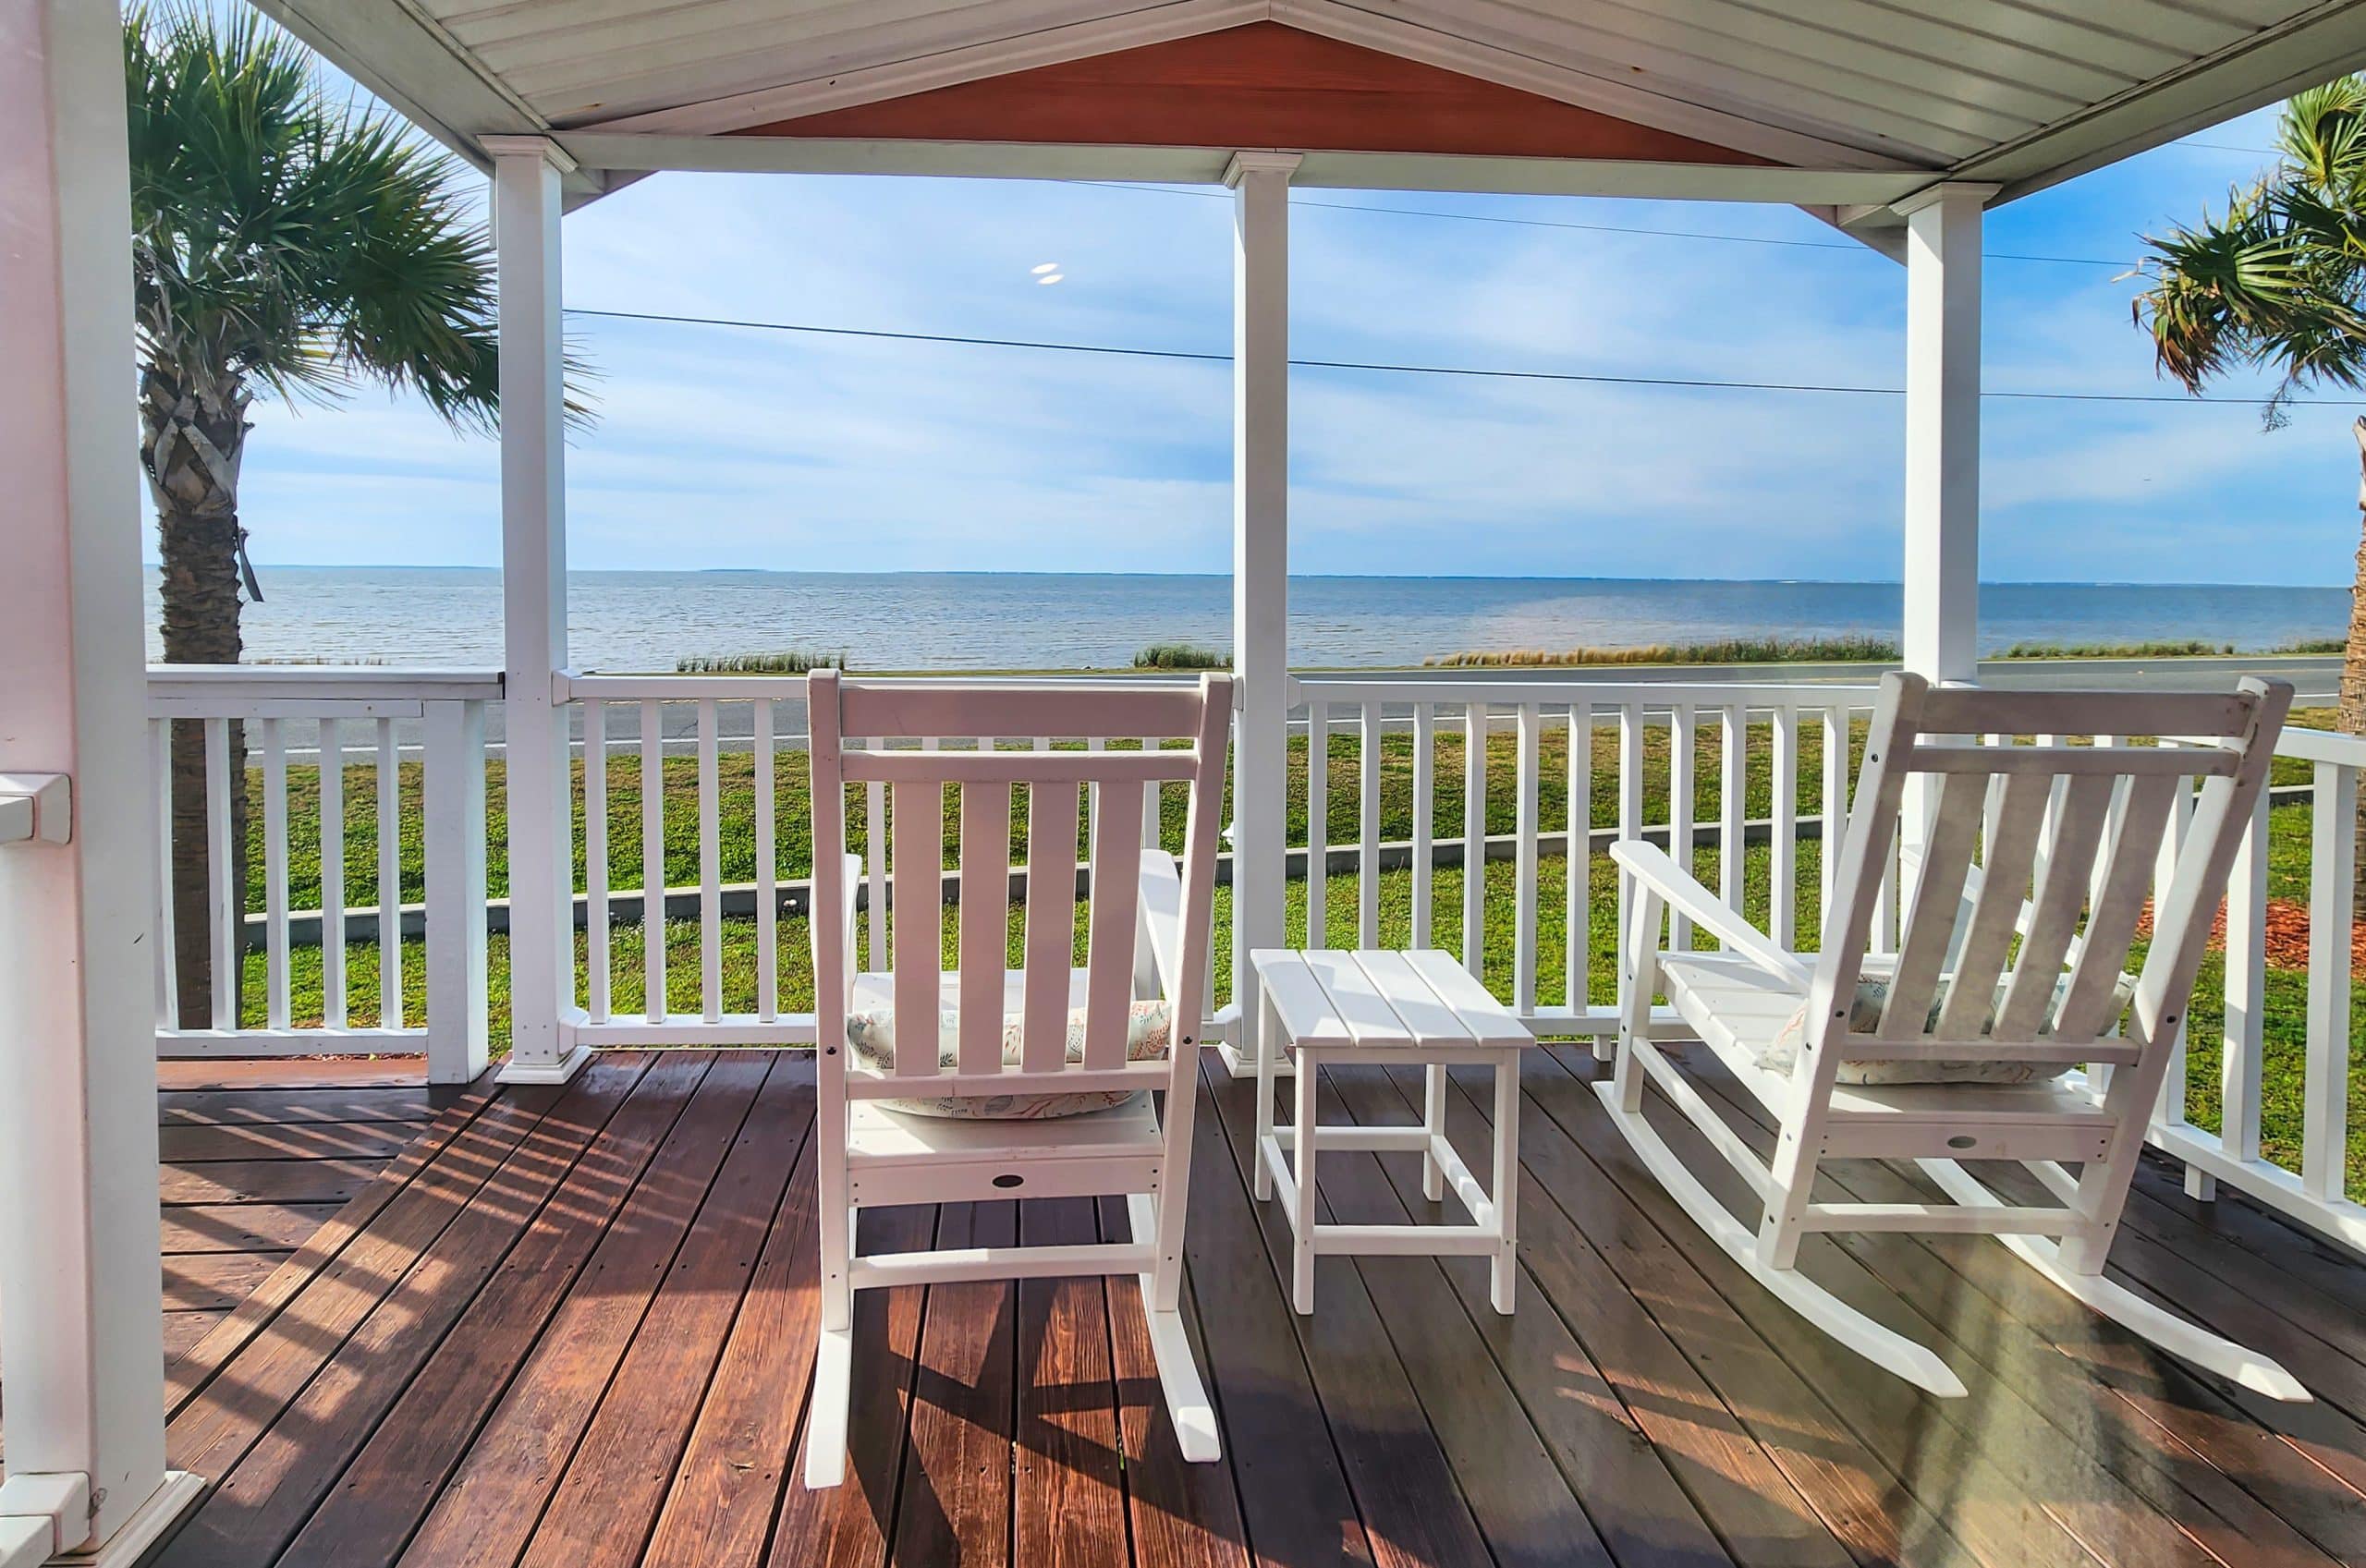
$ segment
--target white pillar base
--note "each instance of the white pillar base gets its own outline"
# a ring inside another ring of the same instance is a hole
[[[531,1085],[564,1085],[571,1081],[592,1059],[595,1051],[589,1045],[575,1044],[555,1063],[506,1061],[496,1076],[496,1082],[505,1086]]]
[[[104,1544],[92,1552],[79,1550],[50,1559],[52,1568],[131,1568],[178,1528],[206,1493],[206,1482],[194,1473],[167,1470],[161,1485]]]

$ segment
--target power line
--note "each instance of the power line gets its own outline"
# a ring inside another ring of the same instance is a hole
[[[1527,227],[1642,236],[1790,248],[1860,252],[1866,248],[1850,241],[1749,236],[1635,225],[1587,223],[1333,201],[1293,196],[1292,206]],[[1984,260],[2085,265],[2128,269],[2133,261],[2098,258],[2009,252],[1983,252]],[[1128,182],[1079,181],[1105,188],[1214,200],[1230,200],[1221,193]]]
[[[1128,346],[868,329],[752,320],[568,307],[566,314],[592,318],[925,344],[1127,357],[1207,363],[1230,363],[1231,354]],[[1534,382],[1872,396],[1903,396],[1903,387],[1868,384],[1761,382],[1708,378],[1665,377],[1292,358],[1292,368]],[[2258,406],[2265,397],[2193,396],[2173,394],[2093,393],[1989,390],[1982,396],[1997,399],[2106,403],[2193,403]],[[2295,407],[2353,407],[2355,400],[2296,398],[2286,401]]]

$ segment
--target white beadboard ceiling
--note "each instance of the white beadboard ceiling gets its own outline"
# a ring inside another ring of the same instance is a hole
[[[597,129],[704,135],[1265,18],[1461,71],[1805,167],[1911,171],[2001,184],[2007,200],[2366,64],[2366,0],[296,0],[255,2],[457,151],[482,162],[483,135]]]

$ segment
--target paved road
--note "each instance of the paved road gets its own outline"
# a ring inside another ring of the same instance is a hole
[[[2149,660],[1990,661],[1980,666],[1982,684],[2030,688],[2224,689],[2245,674],[2267,674],[2293,682],[2299,705],[2328,705],[2336,700],[2341,661],[2338,657],[2227,657]],[[1747,685],[1871,685],[1884,666],[1867,662],[1730,665],[1494,669],[1431,669],[1323,673],[1341,679],[1444,686],[1473,680],[1528,686]],[[674,703],[660,708],[667,755],[695,751],[696,711],[689,704]],[[718,735],[726,749],[746,749],[753,729],[750,707],[726,700],[718,708]],[[638,703],[615,703],[605,712],[611,748],[637,748],[641,711]],[[775,730],[787,743],[802,745],[807,719],[801,699],[784,699],[776,705]],[[311,725],[290,720],[285,728],[291,752],[309,750],[316,742]],[[497,704],[488,712],[488,744],[500,749],[503,714]],[[1410,706],[1388,704],[1383,718],[1409,721]],[[1046,680],[1082,681],[1106,677],[1055,675]],[[1293,710],[1293,723],[1303,724],[1304,709]],[[405,734],[406,749],[418,742],[416,735]]]

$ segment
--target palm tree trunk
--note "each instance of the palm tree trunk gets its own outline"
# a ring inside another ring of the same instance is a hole
[[[236,477],[245,432],[243,395],[201,396],[189,390],[186,377],[152,366],[142,379],[143,455],[158,515],[164,657],[167,663],[236,663],[241,651]],[[206,814],[213,791],[229,791],[233,861],[226,873],[243,908],[248,810],[243,726],[229,724],[229,762],[224,777],[209,776],[202,722],[176,723],[171,745],[172,861],[176,981],[182,1027],[234,1027],[237,1019],[213,1017],[213,938],[215,912],[208,893],[211,855]],[[243,951],[243,921],[232,928],[232,952]]]

